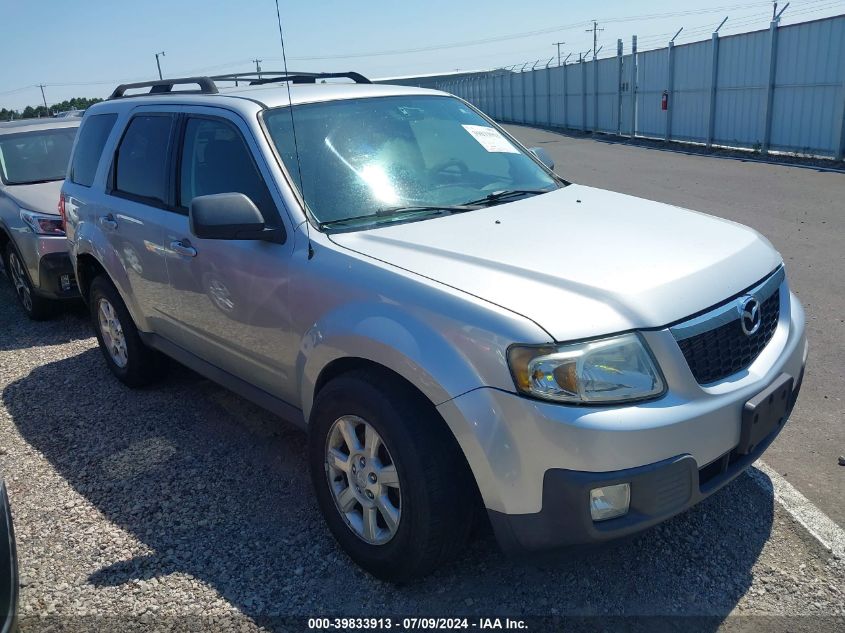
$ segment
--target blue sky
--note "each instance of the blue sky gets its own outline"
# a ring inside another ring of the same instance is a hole
[[[313,0],[309,2],[280,0],[289,68],[301,70],[357,70],[373,78],[442,71],[487,69],[557,55],[553,42],[563,40],[563,54],[591,49],[592,34],[586,32],[590,20],[596,19],[605,30],[599,33],[600,56],[615,54],[616,38],[622,38],[627,53],[633,33],[638,35],[641,49],[662,47],[680,26],[684,28],[676,43],[707,39],[724,16],[731,16],[720,33],[725,34],[768,28],[773,3],[766,0],[657,0],[592,2],[559,0],[428,0],[424,2]],[[0,0],[3,27],[0,45],[0,107],[15,108],[41,103],[41,96],[36,84],[45,83],[48,104],[74,96],[106,96],[117,82],[157,78],[154,53],[163,50],[162,67],[165,76],[254,70],[251,59],[261,58],[264,70],[278,70],[282,67],[274,0],[143,0],[129,3],[122,0],[26,1]],[[845,0],[792,0],[782,19],[783,25],[845,13]]]

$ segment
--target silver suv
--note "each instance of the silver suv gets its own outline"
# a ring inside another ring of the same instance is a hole
[[[30,119],[0,124],[0,247],[5,268],[21,306],[29,317],[38,320],[52,316],[58,300],[78,299],[78,293],[67,251],[63,219],[57,206],[61,184],[64,179],[72,146],[80,123],[79,119]]]
[[[788,288],[781,256],[752,229],[699,213],[564,181],[542,150],[528,150],[471,104],[439,91],[371,84],[352,72],[353,83],[317,82],[337,75],[280,75],[221,90],[236,77],[169,80],[117,88],[110,99],[87,110],[63,192],[72,261],[106,362],[118,379],[133,387],[160,377],[163,357],[170,357],[306,429],[315,495],[331,532],[353,559],[378,577],[401,580],[429,571],[464,547],[475,522],[487,516],[503,549],[514,552],[605,541],[647,528],[685,510],[728,483],[759,457],[785,424],[799,390],[807,354],[802,307]],[[92,165],[97,169],[77,173],[77,161]]]

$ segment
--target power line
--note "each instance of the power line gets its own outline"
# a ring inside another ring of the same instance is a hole
[[[24,91],[25,90],[29,90],[33,88],[33,86],[28,85],[8,91],[0,92],[0,95],[4,95],[11,94]]]
[[[297,61],[314,61],[338,59],[345,59],[405,54],[471,46],[523,38],[589,26],[592,22],[586,21],[534,30],[486,38],[404,49],[396,49],[354,53],[336,54],[324,56],[306,56],[290,58]],[[681,17],[706,14],[728,10],[769,6],[768,0],[759,1],[751,3],[730,5],[693,10],[687,10],[657,14],[650,14],[608,18],[601,21],[606,24],[662,18]]]

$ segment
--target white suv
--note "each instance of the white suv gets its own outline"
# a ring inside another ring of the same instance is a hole
[[[351,72],[355,83],[317,82],[337,75],[194,78],[125,86],[86,112],[63,193],[71,255],[107,365],[127,385],[141,385],[159,377],[162,358],[167,355],[307,429],[315,494],[330,529],[352,558],[379,577],[402,580],[428,571],[463,548],[482,505],[503,548],[517,551],[604,541],[647,528],[692,506],[734,478],[760,455],[783,427],[797,396],[807,355],[803,310],[787,285],[781,256],[752,229],[700,213],[566,182],[555,174],[546,152],[527,149],[469,103],[438,91],[374,84]],[[101,155],[91,179],[80,180],[74,166],[78,154],[94,151]],[[253,85],[219,89],[236,79]]]

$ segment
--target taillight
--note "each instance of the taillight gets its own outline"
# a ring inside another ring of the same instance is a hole
[[[66,231],[66,220],[65,199],[65,195],[60,193],[60,197],[58,203],[58,211],[61,217],[61,226],[63,231]]]

